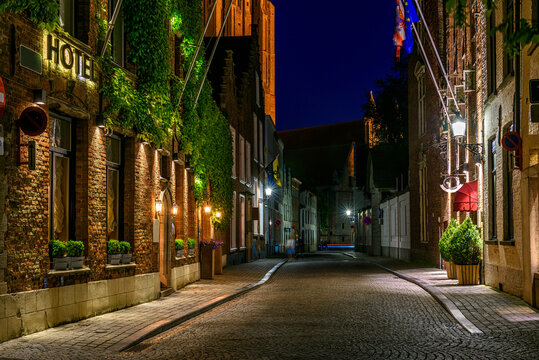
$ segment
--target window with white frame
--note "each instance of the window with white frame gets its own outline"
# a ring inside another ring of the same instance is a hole
[[[239,178],[241,182],[245,182],[245,141],[242,135],[239,135]]]
[[[236,229],[237,225],[237,198],[235,190],[233,193],[233,204],[232,208],[231,225],[231,233],[230,246],[231,250],[233,250],[237,249],[237,233]]]
[[[258,184],[258,180],[255,176],[253,179],[253,189],[254,193],[253,198],[253,207],[257,208],[258,204],[258,190],[259,192]],[[259,221],[253,219],[253,234],[258,235],[259,233]]]
[[[420,206],[420,241],[424,243],[428,242],[428,230],[427,232],[428,220],[427,207],[428,203],[427,192],[427,170],[426,165],[422,164],[419,170],[419,184]]]
[[[124,24],[123,5],[119,12],[112,32],[111,39],[111,53],[113,61],[120,66],[124,66],[124,52],[125,48],[124,31]],[[118,0],[109,0],[109,21],[112,21],[113,13],[118,2]]]
[[[418,122],[419,136],[425,135],[426,131],[425,108],[425,74],[423,70],[422,72],[418,74],[417,79],[417,90],[418,104],[417,108],[418,114]]]
[[[251,177],[251,145],[247,140],[246,142],[245,152],[246,154],[246,182],[249,186],[250,185],[252,180]]]
[[[236,132],[234,128],[230,126],[230,130],[232,139],[232,152],[233,158],[232,173],[232,177],[235,178],[237,177],[236,170],[236,163],[237,165],[236,159],[237,155],[236,148]]]
[[[256,113],[253,113],[253,136],[254,142],[253,147],[254,145],[253,160],[256,162],[258,162],[258,121]]]
[[[240,228],[239,226],[240,235],[239,233],[240,242],[239,244],[240,248],[245,248],[245,241],[246,219],[246,205],[245,196],[241,195],[240,196]]]
[[[59,7],[60,8],[59,15],[60,25],[65,32],[86,44],[88,43],[89,25],[90,13],[89,8],[90,1],[63,0],[59,0]]]

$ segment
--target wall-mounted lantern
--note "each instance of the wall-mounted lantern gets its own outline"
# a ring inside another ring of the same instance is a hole
[[[160,214],[162,209],[162,201],[158,198],[156,198],[155,203],[155,209],[157,214]]]
[[[209,213],[211,212],[211,206],[207,205],[204,207],[204,212],[208,214]]]
[[[177,215],[178,213],[178,205],[175,203],[174,202],[172,209],[173,215]]]

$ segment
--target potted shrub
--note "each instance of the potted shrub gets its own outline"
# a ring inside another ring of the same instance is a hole
[[[441,257],[444,261],[444,265],[447,273],[447,277],[450,279],[456,279],[456,269],[454,263],[452,262],[449,250],[450,246],[450,242],[453,234],[459,225],[457,219],[451,219],[450,223],[444,232],[439,241],[439,249]]]
[[[176,253],[176,257],[182,257],[184,253],[184,243],[183,239],[175,239],[175,245]]]
[[[121,264],[128,264],[131,262],[132,254],[130,253],[131,249],[131,244],[128,242],[124,241],[120,241],[119,244],[120,244],[121,258]]]
[[[66,245],[67,255],[70,259],[70,268],[79,269],[83,267],[84,258],[83,254],[84,250],[84,245],[82,241],[69,240]]]
[[[118,240],[110,239],[107,244],[108,264],[115,265],[119,265],[121,261],[121,248],[120,243]]]
[[[69,258],[65,257],[66,253],[66,244],[59,240],[52,240],[50,243],[50,247],[51,255],[53,259],[53,270],[66,270],[69,265]]]
[[[189,254],[190,256],[194,255],[195,248],[196,244],[196,240],[192,238],[188,238],[188,246]]]
[[[464,285],[475,284],[479,284],[479,266],[481,259],[481,253],[482,247],[480,235],[477,228],[470,218],[466,218],[464,222],[454,231],[450,243],[449,251],[452,261],[455,263],[458,283]]]

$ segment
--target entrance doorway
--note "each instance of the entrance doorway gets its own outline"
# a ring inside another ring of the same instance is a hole
[[[170,287],[170,269],[171,245],[173,237],[174,237],[172,221],[173,217],[171,212],[172,204],[170,192],[167,190],[163,193],[162,200],[162,209],[160,217],[160,230],[159,253],[159,263],[161,287]]]

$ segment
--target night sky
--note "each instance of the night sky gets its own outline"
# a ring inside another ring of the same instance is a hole
[[[376,79],[381,78],[390,69],[395,50],[393,46],[392,38],[394,30],[395,8],[395,0],[342,0],[326,1],[318,0],[274,0],[276,16],[276,84],[277,108],[276,121],[278,130],[284,130],[359,119],[363,116],[361,106],[365,100],[365,93],[374,87]]]

